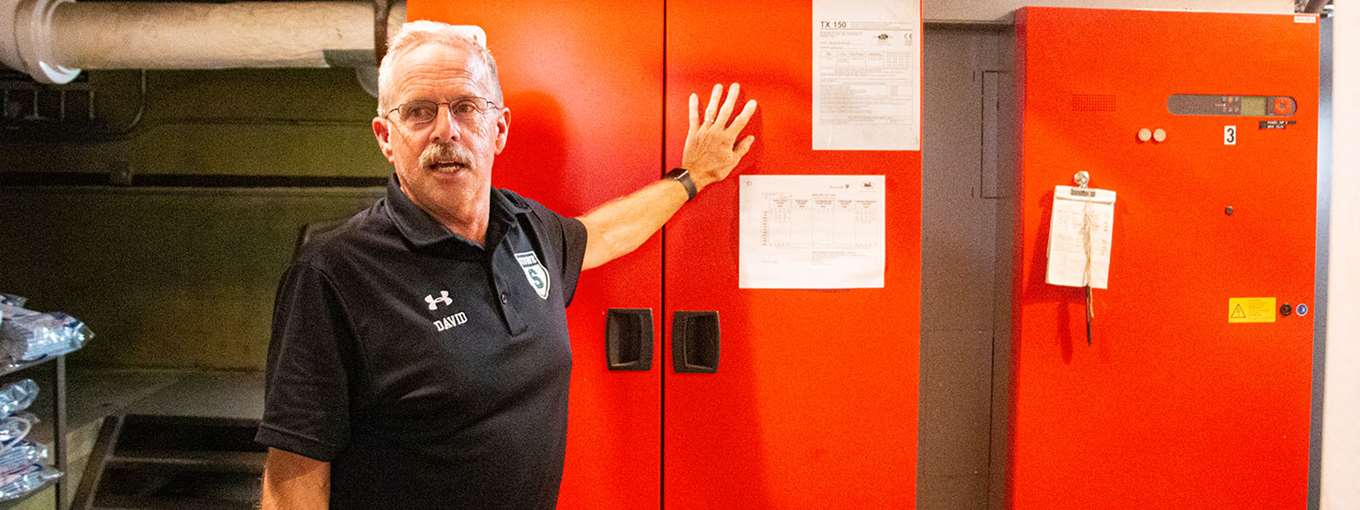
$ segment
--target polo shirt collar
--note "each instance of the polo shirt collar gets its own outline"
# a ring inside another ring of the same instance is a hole
[[[456,244],[480,251],[484,249],[454,233],[413,202],[401,189],[397,174],[393,173],[387,182],[386,198],[389,216],[399,231],[409,242],[418,247],[425,247],[456,240]],[[516,215],[529,213],[528,209],[512,200],[499,189],[492,188],[490,194],[491,209],[486,239],[488,247],[494,247],[506,231],[517,222]]]

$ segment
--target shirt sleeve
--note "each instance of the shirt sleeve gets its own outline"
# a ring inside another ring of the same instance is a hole
[[[579,219],[559,216],[562,235],[562,248],[564,252],[564,263],[562,279],[565,283],[564,290],[564,302],[568,307],[572,301],[583,264],[587,238],[587,231],[585,226]]]
[[[256,437],[258,443],[323,461],[330,461],[350,443],[350,386],[358,368],[357,341],[340,295],[325,273],[305,263],[292,265],[282,279],[276,299],[266,371],[265,410]]]

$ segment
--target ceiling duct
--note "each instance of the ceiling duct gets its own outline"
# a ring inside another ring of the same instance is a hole
[[[82,69],[195,69],[355,67],[360,77],[375,75],[374,40],[395,32],[406,17],[404,2],[388,6],[386,2],[244,2],[222,3],[76,2],[68,0],[0,0],[0,60],[7,66],[27,73],[38,82],[60,84],[71,82]]]

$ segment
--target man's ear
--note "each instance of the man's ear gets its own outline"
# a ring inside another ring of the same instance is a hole
[[[372,129],[381,151],[389,163],[396,164],[393,160],[393,151],[390,138],[391,135],[390,126],[382,117],[374,117],[372,121]]]
[[[508,139],[508,135],[511,118],[511,110],[507,107],[502,108],[496,124],[497,129],[496,140],[496,154],[499,155],[505,149]]]

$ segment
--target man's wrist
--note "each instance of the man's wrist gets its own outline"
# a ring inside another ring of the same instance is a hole
[[[676,181],[683,186],[688,196],[687,201],[692,199],[697,195],[698,189],[690,175],[688,170],[684,168],[678,167],[671,170],[665,174],[664,178]]]

